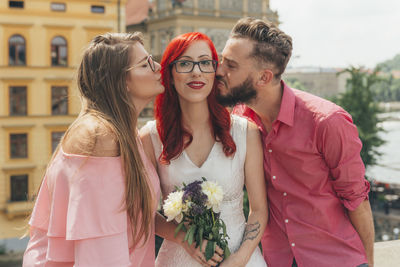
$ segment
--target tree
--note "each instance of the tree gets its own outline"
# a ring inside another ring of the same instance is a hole
[[[374,85],[372,90],[375,94],[376,100],[385,102],[396,101],[400,101],[400,79],[394,74],[400,70],[400,54],[397,54],[394,58],[390,59],[378,64],[377,67],[381,70],[380,77],[386,77],[379,83]]]
[[[377,163],[377,158],[381,155],[377,150],[380,145],[384,144],[384,140],[380,138],[378,134],[382,129],[379,125],[380,121],[377,116],[380,111],[377,103],[374,99],[373,93],[371,89],[374,84],[381,82],[381,78],[377,75],[379,69],[375,69],[372,73],[369,73],[362,68],[350,67],[337,74],[349,73],[350,77],[346,83],[346,92],[335,99],[335,102],[351,114],[354,122],[358,129],[360,138],[363,144],[361,155],[363,161],[366,167]]]
[[[378,64],[377,67],[383,71],[384,72],[389,73],[393,70],[400,70],[400,54],[397,54],[393,59],[387,60],[383,62]]]

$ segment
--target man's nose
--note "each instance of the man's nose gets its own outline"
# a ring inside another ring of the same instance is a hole
[[[216,71],[216,76],[218,77],[222,77],[224,73],[223,72],[223,68],[221,64],[219,64]]]
[[[161,70],[161,66],[158,62],[154,62],[155,68],[155,72],[156,72]]]

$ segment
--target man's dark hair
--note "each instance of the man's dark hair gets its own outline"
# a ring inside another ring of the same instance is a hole
[[[255,42],[251,55],[254,58],[259,62],[261,66],[266,64],[270,65],[273,64],[273,66],[277,71],[274,75],[276,79],[280,79],[283,72],[284,72],[292,52],[292,38],[286,34],[269,21],[247,17],[239,20],[232,30],[230,38],[244,38],[249,39]]]

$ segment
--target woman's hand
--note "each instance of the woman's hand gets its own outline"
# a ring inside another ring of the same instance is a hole
[[[190,246],[187,241],[183,241],[185,236],[186,232],[180,230],[175,236],[175,230],[178,225],[173,222],[167,222],[161,214],[157,213],[155,221],[155,226],[156,234],[163,238],[171,241],[182,246],[188,254],[192,256],[195,260],[204,266],[210,267],[213,266],[217,266],[223,259],[223,251],[220,247],[216,246],[215,252],[212,258],[208,261],[206,261],[204,253],[208,241],[203,239],[202,244],[201,251],[199,246],[196,249],[196,245],[194,242]]]
[[[205,254],[204,254],[206,246],[208,241],[203,239],[202,243],[202,247],[200,251],[200,246],[196,248],[196,244],[192,242],[192,245],[190,245],[185,241],[181,243],[181,244],[188,254],[192,256],[195,260],[204,266],[210,267],[213,266],[217,266],[223,259],[223,250],[218,246],[216,246],[215,252],[212,258],[208,261],[206,261]]]
[[[239,254],[233,253],[235,254],[232,254],[219,265],[219,267],[244,267],[246,263],[244,261],[243,263],[243,258],[238,255]]]

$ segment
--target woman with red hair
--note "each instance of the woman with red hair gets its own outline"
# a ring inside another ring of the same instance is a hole
[[[166,49],[161,62],[162,81],[166,91],[158,96],[155,103],[155,121],[148,122],[141,130],[141,136],[146,152],[156,167],[160,178],[161,187],[164,198],[183,182],[187,184],[204,177],[221,185],[224,191],[223,201],[220,207],[221,217],[226,224],[229,237],[228,244],[232,254],[218,266],[266,266],[258,246],[267,222],[268,216],[260,135],[256,126],[245,119],[230,115],[228,111],[216,101],[216,93],[215,73],[218,63],[218,57],[212,41],[202,33],[195,32],[181,35],[173,39]],[[206,262],[203,253],[207,242],[203,242],[203,248],[196,248],[183,241],[184,232],[174,237],[175,224],[166,222],[165,218],[160,215],[156,219],[156,233],[165,239],[158,254],[155,266],[215,266],[223,259],[222,251],[218,249],[211,260]],[[243,211],[243,188],[245,184],[249,196],[250,210],[247,225]]]

